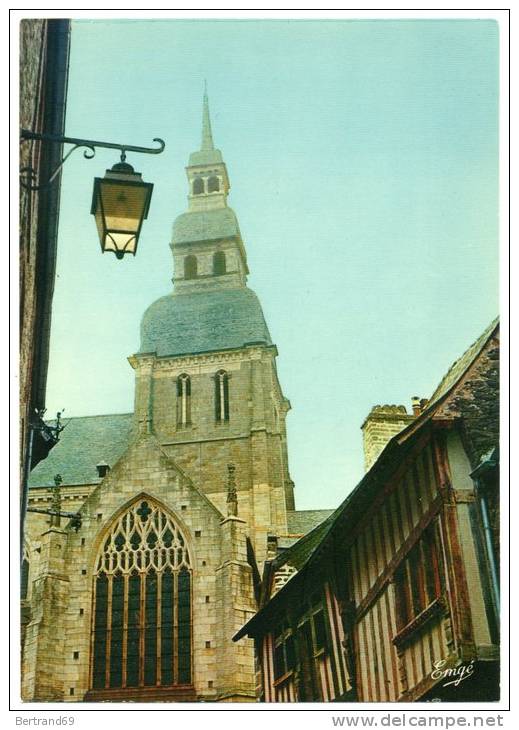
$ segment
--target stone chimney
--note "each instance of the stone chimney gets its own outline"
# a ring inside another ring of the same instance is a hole
[[[405,405],[378,405],[374,406],[362,425],[365,468],[368,471],[392,437],[399,433],[419,414],[415,410],[415,399],[413,399],[413,414],[408,414]],[[419,408],[420,403],[416,398]]]
[[[412,404],[413,416],[418,417],[426,409],[430,399],[424,398],[420,398],[417,396],[412,397]]]

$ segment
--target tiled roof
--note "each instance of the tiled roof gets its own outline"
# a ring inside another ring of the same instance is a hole
[[[272,344],[259,300],[253,291],[245,287],[187,294],[172,294],[164,296],[152,304],[144,314],[141,325],[141,353],[155,353],[159,356],[172,356],[238,348],[248,343],[260,342],[268,345]]]
[[[238,222],[234,211],[229,207],[204,211],[193,211],[184,213],[178,216],[173,225],[172,243],[176,244],[237,237],[241,238]]]
[[[29,487],[48,487],[54,485],[54,476],[58,473],[62,476],[64,485],[87,484],[94,484],[101,481],[96,470],[96,465],[103,460],[112,468],[129,445],[132,436],[133,414],[111,414],[63,419],[65,427],[60,436],[59,442],[49,453],[46,459],[42,460],[30,473]]]

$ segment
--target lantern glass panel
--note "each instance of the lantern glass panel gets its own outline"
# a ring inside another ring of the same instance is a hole
[[[142,182],[139,173],[133,174],[133,168],[128,166],[131,172],[127,171],[116,170],[115,167],[108,171],[104,179],[96,178],[91,211],[95,217],[101,247],[103,252],[110,251],[115,253],[118,258],[123,258],[124,254],[129,253],[135,255],[138,241],[143,221],[147,217],[153,186],[152,184]]]
[[[108,231],[104,236],[103,245],[103,250],[108,251],[130,253],[134,253],[136,248],[137,240],[135,234],[121,233],[117,233]]]
[[[102,208],[100,204],[100,196],[98,190],[95,197],[95,220],[99,238],[103,251],[104,249],[104,243],[105,233],[104,220]]]
[[[121,231],[138,233],[142,219],[144,215],[149,192],[148,186],[144,184],[130,185],[125,185],[119,181],[115,183],[103,181],[100,187],[101,204],[105,220],[105,226],[108,231]]]

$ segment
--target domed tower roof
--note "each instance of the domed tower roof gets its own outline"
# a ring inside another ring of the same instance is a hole
[[[159,356],[173,356],[239,348],[247,344],[258,343],[272,345],[270,336],[258,298],[253,291],[246,288],[220,290],[178,295],[173,294],[162,297],[151,305],[144,314],[141,325],[141,342],[140,353],[155,353]]]

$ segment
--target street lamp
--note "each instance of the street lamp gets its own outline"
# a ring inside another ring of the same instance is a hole
[[[159,147],[152,148],[36,133],[29,130],[21,129],[21,141],[30,140],[58,144],[71,144],[72,148],[67,152],[57,167],[52,172],[48,180],[34,182],[36,175],[32,168],[22,168],[20,183],[27,190],[40,190],[48,187],[53,183],[66,160],[77,148],[86,148],[83,153],[85,158],[90,159],[95,155],[96,148],[118,149],[121,153],[121,160],[105,173],[104,178],[95,178],[91,209],[91,213],[95,216],[102,252],[112,251],[118,259],[122,259],[127,252],[135,255],[143,221],[147,218],[154,184],[142,182],[141,173],[135,172],[133,167],[126,162],[126,151],[148,154],[160,154],[165,148],[165,142],[159,138],[153,138]]]
[[[153,188],[153,184],[143,182],[141,174],[134,171],[133,167],[122,160],[106,172],[104,178],[95,178],[92,201],[91,212],[95,217],[102,252],[113,251],[117,259],[122,259],[125,254],[136,254],[137,245],[143,221],[147,218]]]

